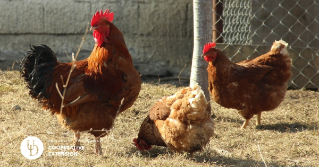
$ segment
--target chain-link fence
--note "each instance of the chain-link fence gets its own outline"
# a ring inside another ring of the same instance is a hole
[[[281,39],[289,43],[288,50],[293,62],[292,71],[293,75],[289,83],[289,87],[296,88],[305,88],[319,89],[319,74],[318,70],[319,66],[319,39],[318,35],[319,31],[319,0],[230,0],[213,0],[213,40],[217,42],[217,46],[225,52],[233,62],[237,62],[246,59],[251,59],[268,52],[274,41]]]

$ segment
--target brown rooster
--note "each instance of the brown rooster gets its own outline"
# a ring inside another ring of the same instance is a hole
[[[113,19],[113,14],[106,10],[103,14],[102,10],[96,12],[92,18],[91,25],[91,30],[94,30],[93,35],[96,44],[90,56],[86,59],[75,62],[76,66],[70,77],[70,81],[65,92],[64,107],[60,114],[61,98],[56,88],[56,82],[58,85],[58,89],[64,92],[62,81],[66,82],[72,63],[59,63],[54,53],[47,45],[34,46],[28,51],[21,64],[21,75],[25,80],[30,91],[29,92],[32,98],[36,99],[42,104],[43,108],[51,111],[51,113],[56,115],[60,123],[65,127],[74,131],[75,135],[75,143],[78,147],[80,135],[78,132],[90,130],[90,133],[96,137],[96,146],[95,144],[96,153],[102,154],[100,143],[100,137],[106,136],[106,131],[112,128],[115,119],[117,115],[132,106],[132,105],[137,98],[141,87],[141,81],[140,76],[136,69],[133,67],[132,58],[126,46],[122,33],[115,25],[111,23]]]
[[[287,43],[281,40],[274,42],[269,52],[256,58],[251,60],[247,60],[237,63],[231,62],[221,50],[214,48],[215,43],[210,43],[206,44],[203,51],[203,55],[206,61],[209,62],[207,70],[208,74],[209,90],[212,96],[213,100],[222,106],[228,108],[233,108],[239,110],[239,112],[246,120],[242,126],[244,129],[254,114],[258,115],[256,124],[260,126],[261,112],[275,109],[283,101],[287,87],[287,83],[291,75],[291,66],[292,62],[287,51]]]
[[[164,146],[169,148],[174,151],[180,152],[181,151],[186,151],[192,153],[200,150],[208,143],[214,132],[214,124],[213,120],[210,116],[210,108],[203,92],[199,85],[195,85],[194,88],[185,88],[179,91],[172,96],[163,98],[156,102],[143,122],[139,130],[138,138],[133,140],[134,143],[139,150],[147,150],[151,148],[151,145]]]

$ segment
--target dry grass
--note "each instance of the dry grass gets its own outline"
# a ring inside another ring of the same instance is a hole
[[[148,152],[139,152],[132,144],[133,138],[137,137],[139,126],[156,100],[164,96],[172,94],[181,88],[166,84],[154,84],[144,83],[139,97],[132,107],[118,116],[114,127],[108,136],[101,139],[103,152],[103,156],[95,156],[94,151],[94,143],[88,143],[95,138],[88,134],[81,134],[82,145],[86,148],[75,157],[66,157],[48,156],[48,146],[71,146],[74,134],[69,131],[62,129],[55,117],[50,115],[48,111],[43,111],[37,101],[30,99],[24,84],[17,71],[0,71],[0,153],[0,166],[164,166],[265,166],[265,162],[269,166],[319,166],[319,132],[318,128],[319,116],[319,92],[295,90],[289,90],[284,101],[275,111],[265,112],[262,116],[262,126],[258,127],[254,126],[255,116],[246,130],[241,130],[240,127],[244,120],[235,110],[224,109],[212,101],[212,109],[215,119],[215,129],[216,135],[202,152],[196,153],[191,157],[184,154],[174,154],[161,147],[154,147]],[[42,156],[35,160],[28,160],[20,154],[20,143],[28,136],[34,136],[40,138],[44,144],[44,151]],[[10,109],[15,105],[19,105],[23,109],[14,111]],[[51,141],[64,140],[56,142]]]

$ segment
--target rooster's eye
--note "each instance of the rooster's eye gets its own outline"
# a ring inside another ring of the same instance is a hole
[[[98,25],[103,26],[107,26],[107,23],[103,22],[102,22]]]

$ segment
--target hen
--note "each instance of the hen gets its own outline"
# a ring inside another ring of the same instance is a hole
[[[66,81],[70,71],[72,63],[60,63],[57,59],[54,52],[47,45],[34,46],[29,50],[21,63],[21,74],[27,84],[31,97],[38,100],[42,105],[44,109],[50,110],[52,114],[56,115],[59,122],[65,127],[74,131],[75,135],[75,145],[79,146],[80,132],[91,130],[90,133],[96,137],[96,143],[95,148],[97,154],[102,154],[100,143],[100,137],[106,136],[106,131],[112,128],[115,119],[117,115],[132,106],[132,105],[137,98],[141,87],[141,81],[140,76],[136,69],[133,67],[132,58],[126,46],[122,33],[115,25],[111,23],[113,19],[113,14],[106,10],[104,14],[102,10],[96,12],[92,18],[91,23],[91,30],[94,30],[93,36],[96,43],[93,50],[88,58],[84,60],[76,61],[74,70],[70,76],[70,81],[65,90],[63,88],[62,83]],[[66,91],[63,105],[65,106],[60,114],[61,99],[55,83],[61,92]]]
[[[200,150],[208,143],[214,132],[214,124],[213,120],[210,116],[210,108],[203,92],[200,86],[196,85],[192,88],[188,87],[181,90],[169,97],[164,97],[156,102],[143,122],[138,133],[138,138],[133,140],[136,147],[140,150],[147,150],[151,148],[151,145],[164,146],[169,148],[174,151],[180,152],[181,151],[186,151],[192,153]]]
[[[239,112],[246,120],[242,126],[242,128],[246,128],[247,124],[254,114],[258,115],[256,124],[260,126],[261,112],[275,109],[283,101],[287,87],[287,83],[291,76],[291,66],[292,62],[287,51],[287,43],[281,40],[274,42],[269,52],[256,58],[251,60],[247,60],[237,63],[231,62],[221,50],[214,48],[215,43],[210,43],[206,44],[203,51],[203,55],[206,61],[209,62],[207,69],[208,73],[209,90],[212,96],[213,100],[222,106],[228,108],[233,108],[239,110]]]

